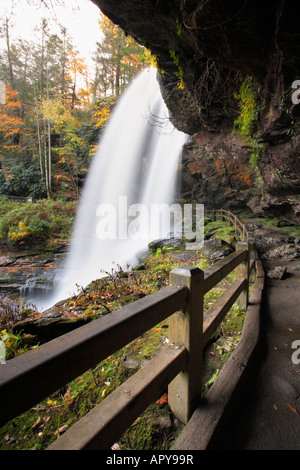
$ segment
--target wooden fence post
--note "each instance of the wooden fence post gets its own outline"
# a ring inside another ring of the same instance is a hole
[[[189,290],[188,299],[188,304],[185,309],[175,313],[170,317],[169,328],[169,342],[177,344],[184,345],[188,352],[187,364],[184,370],[179,373],[173,381],[169,384],[168,391],[168,400],[170,408],[176,417],[182,422],[186,424],[199,403],[202,383],[201,377],[202,357],[203,329],[203,288],[204,272],[198,268],[184,266],[172,270],[170,274],[170,285],[187,286]]]
[[[241,263],[240,264],[235,270],[236,278],[244,278],[247,280],[247,284],[245,288],[241,293],[237,300],[237,304],[239,305],[241,309],[246,310],[248,305],[249,291],[249,247],[247,242],[243,242],[241,241],[236,243],[236,251],[239,252],[246,250],[247,250],[248,256],[247,254],[247,259]]]
[[[252,261],[255,260],[256,253],[255,250],[255,239],[253,238],[248,238],[249,260],[249,268]],[[256,278],[256,276],[255,269],[250,273],[249,278],[249,283],[254,283]]]

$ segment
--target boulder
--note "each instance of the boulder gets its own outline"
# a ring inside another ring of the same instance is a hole
[[[58,316],[48,317],[43,317],[32,320],[25,320],[18,323],[13,327],[13,333],[16,334],[22,331],[23,333],[28,334],[35,336],[39,343],[44,343],[69,332],[91,321],[91,317],[86,317],[70,318],[61,314],[56,315]]]
[[[286,276],[287,268],[283,266],[277,266],[267,271],[267,277],[271,279],[278,279],[280,280],[285,278]]]
[[[234,248],[229,244],[223,240],[215,238],[210,238],[212,239],[206,240],[204,241],[202,250],[204,255],[210,260],[215,261],[216,261],[223,258],[228,255],[234,251]]]

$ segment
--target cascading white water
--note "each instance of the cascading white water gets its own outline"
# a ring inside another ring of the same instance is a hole
[[[146,235],[144,229],[142,237],[127,235],[130,231],[128,225],[128,208],[136,209],[138,215],[139,203],[150,210],[152,204],[171,204],[174,193],[177,167],[182,148],[187,136],[174,128],[168,118],[168,112],[161,96],[155,70],[147,69],[140,73],[123,95],[115,107],[108,124],[100,140],[98,150],[92,162],[84,187],[74,227],[70,250],[62,276],[57,282],[58,286],[45,308],[77,292],[78,287],[84,287],[92,281],[103,276],[102,270],[110,272],[115,262],[124,268],[129,264],[133,265],[137,262],[138,254],[147,248],[149,241],[167,235],[160,232],[158,227],[148,227]],[[106,240],[99,235],[100,228],[107,228],[109,218],[104,216],[107,210],[115,207],[115,216],[110,225],[110,235]],[[138,225],[139,218],[137,216],[134,222]]]

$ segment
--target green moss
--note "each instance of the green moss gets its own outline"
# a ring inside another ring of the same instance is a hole
[[[232,335],[235,335],[241,332],[243,325],[245,317],[245,311],[241,309],[240,309],[237,305],[233,307],[225,318],[223,322],[222,327],[225,331]]]
[[[269,227],[273,227],[280,230],[292,233],[295,237],[300,237],[300,226],[291,224],[290,222],[276,218],[262,218],[264,219],[260,219],[260,223],[265,226]]]
[[[204,227],[204,237],[205,239],[216,238],[223,240],[230,244],[234,242],[235,240],[235,228],[222,221],[215,221],[213,222],[207,222],[205,226]]]
[[[259,162],[264,146],[258,143],[255,134],[261,105],[259,99],[257,91],[257,85],[252,77],[247,76],[242,83],[239,91],[234,94],[234,96],[238,101],[240,113],[234,123],[234,128],[233,132],[243,137],[244,144],[248,146],[250,151],[250,156],[248,172],[254,171],[256,174],[255,184],[257,188],[262,188],[262,175],[259,166]]]
[[[173,425],[171,414],[167,406],[161,406],[155,403],[148,407],[146,411],[141,415],[123,435],[120,440],[120,448],[123,450],[163,450],[170,449],[176,435],[176,430]]]
[[[234,96],[238,101],[240,111],[239,115],[235,121],[234,126],[234,132],[242,136],[247,139],[253,134],[258,116],[259,107],[258,103],[257,90],[257,86],[254,81],[251,77],[247,76],[242,83],[239,91],[234,94]]]

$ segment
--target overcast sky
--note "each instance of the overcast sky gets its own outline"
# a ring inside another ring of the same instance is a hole
[[[42,17],[51,20],[51,24],[56,22],[57,26],[50,29],[54,33],[59,33],[59,23],[67,29],[69,35],[73,39],[71,41],[79,52],[81,56],[87,60],[95,49],[96,42],[101,40],[101,33],[98,26],[99,8],[94,5],[90,0],[64,0],[65,7],[58,6],[53,2],[54,7],[49,9],[44,6],[39,8],[39,0],[34,0],[35,6],[29,5],[26,0],[0,0],[0,16],[1,20],[12,11],[12,5],[15,5],[13,9],[14,14],[13,19],[14,26],[12,31],[14,36],[30,40],[34,38],[34,27],[40,26]],[[0,47],[3,48],[3,39],[0,43]]]

